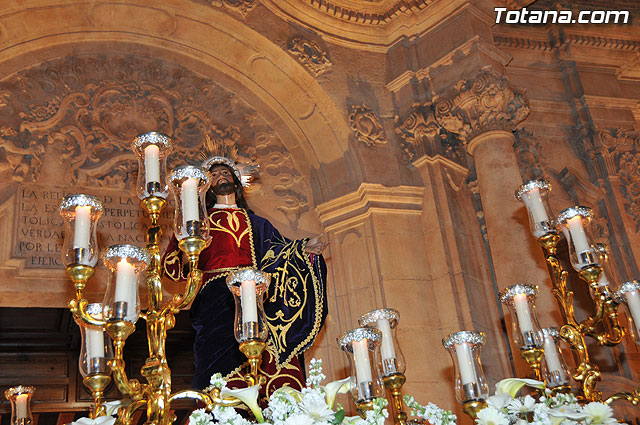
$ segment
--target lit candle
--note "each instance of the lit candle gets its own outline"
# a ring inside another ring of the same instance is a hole
[[[557,347],[552,337],[547,335],[544,339],[544,355],[548,370],[551,373],[562,370],[562,367],[558,353]]]
[[[89,249],[90,231],[90,220],[91,206],[77,206],[75,210],[74,242],[74,248],[80,248]]]
[[[455,344],[455,350],[458,363],[460,371],[460,376],[462,385],[473,383],[477,381],[473,360],[471,349],[469,344]]]
[[[624,294],[626,299],[628,308],[633,319],[638,335],[640,335],[640,295],[638,291],[629,291]]]
[[[86,347],[87,358],[89,361],[93,358],[105,357],[104,342],[104,335],[102,330],[87,328],[86,331],[85,349]]]
[[[258,322],[256,295],[256,286],[255,281],[251,280],[241,282],[241,294],[242,316],[242,323]]]
[[[579,216],[575,216],[566,221],[567,223],[575,251],[578,257],[578,262],[581,263],[580,258],[580,254],[584,252],[590,251],[590,246],[587,240],[584,230],[581,217]]]
[[[116,275],[115,302],[127,302],[129,313],[136,304],[136,290],[135,271],[133,266],[124,258],[116,265]]]
[[[533,330],[533,325],[530,312],[526,294],[518,294],[514,296],[514,304],[519,325],[521,333],[532,332]]]
[[[378,319],[376,323],[377,323],[377,328],[381,331],[382,335],[381,348],[381,355],[383,360],[391,359],[395,359],[396,357],[394,345],[389,321],[385,319]]]
[[[366,338],[359,341],[353,341],[352,344],[355,364],[356,370],[356,375],[358,384],[372,381],[371,367],[370,367],[368,347],[368,342]]]
[[[538,223],[548,221],[548,216],[545,209],[540,192],[538,188],[534,188],[528,192],[521,198],[530,212],[532,216],[533,222]]]
[[[146,183],[148,184],[154,182],[160,182],[160,172],[159,153],[159,149],[157,145],[150,145],[145,148],[144,153],[145,173]]]
[[[28,417],[27,412],[27,407],[29,395],[27,394],[19,394],[16,398],[16,415],[17,419],[21,419],[26,418]]]
[[[197,180],[192,178],[187,178],[182,184],[182,201],[183,215],[185,224],[190,221],[199,221],[198,201]]]

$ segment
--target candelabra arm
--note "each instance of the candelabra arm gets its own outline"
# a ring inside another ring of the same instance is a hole
[[[122,320],[108,321],[104,327],[113,340],[114,348],[114,357],[109,361],[109,365],[113,373],[113,378],[120,392],[127,395],[134,401],[142,399],[143,394],[143,389],[138,381],[134,379],[129,380],[125,372],[125,363],[123,359],[123,350],[126,339],[135,329],[135,324]]]
[[[183,239],[179,243],[179,248],[189,257],[189,275],[188,275],[184,294],[176,294],[166,308],[177,312],[191,303],[201,287],[203,279],[203,275],[202,271],[198,269],[198,262],[200,253],[207,247],[207,241],[199,237],[188,237]]]
[[[553,233],[543,236],[538,240],[545,250],[545,258],[550,272],[553,287],[552,292],[555,297],[561,312],[564,322],[577,328],[578,324],[575,317],[573,303],[573,292],[568,290],[566,282],[568,272],[563,269],[556,255],[556,247],[559,240],[559,235]]]
[[[626,400],[634,405],[638,405],[640,402],[640,386],[632,392],[622,392],[616,393],[607,398],[604,402],[608,405],[615,401],[620,400]]]
[[[476,418],[479,411],[487,407],[487,402],[483,400],[479,400],[477,401],[471,401],[463,403],[463,412],[465,413],[475,422]]]
[[[625,335],[625,330],[620,324],[618,318],[618,303],[610,297],[607,297],[605,304],[605,325],[607,330],[599,342],[603,345],[614,346],[622,342]]]
[[[150,260],[147,268],[146,277],[149,299],[149,311],[159,311],[162,307],[161,265],[161,259],[159,247],[159,242],[162,234],[161,227],[157,224],[160,214],[166,205],[166,200],[162,198],[152,196],[146,198],[141,201],[142,208],[148,213],[151,220],[151,225],[147,231],[147,244],[146,248]]]
[[[119,408],[117,418],[115,425],[132,425],[133,414],[138,410],[142,408],[147,404],[147,400],[137,400],[132,402],[129,406]]]
[[[385,388],[389,390],[391,394],[393,411],[394,416],[393,419],[395,425],[407,425],[407,415],[403,408],[402,386],[406,381],[405,375],[401,373],[390,375],[382,377]]]
[[[105,389],[111,380],[110,376],[107,374],[98,373],[86,376],[83,380],[84,385],[91,391],[94,401],[94,407],[90,414],[91,420],[101,416],[106,416],[106,409],[103,403],[103,394]]]
[[[78,300],[69,300],[68,307],[73,315],[78,319],[82,321],[84,324],[96,327],[104,327],[106,323],[105,321],[96,319],[87,313],[87,307],[89,303],[86,299],[82,299]]]
[[[576,355],[579,363],[573,374],[573,378],[577,381],[582,382],[584,397],[591,401],[595,401],[600,400],[601,394],[594,388],[600,379],[600,372],[597,366],[591,363],[583,335],[576,327],[567,324],[560,328],[560,336],[571,346],[572,350]]]
[[[244,376],[244,380],[251,386],[259,384],[261,385],[266,383],[266,377],[260,373],[260,368],[262,357],[262,353],[266,345],[265,342],[257,340],[249,340],[241,343],[239,349],[248,359],[250,367],[250,372]]]

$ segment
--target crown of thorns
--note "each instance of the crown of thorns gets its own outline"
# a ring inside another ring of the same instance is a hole
[[[238,150],[235,144],[231,145],[225,144],[219,141],[214,141],[207,135],[203,145],[204,149],[200,155],[203,161],[201,165],[203,169],[208,170],[215,165],[225,165],[232,169],[234,174],[241,183],[243,187],[248,187],[258,171],[259,165],[242,162],[237,162],[238,154]]]

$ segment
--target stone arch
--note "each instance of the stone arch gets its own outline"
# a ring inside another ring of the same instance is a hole
[[[278,133],[300,169],[304,171],[309,193],[317,204],[345,191],[345,185],[326,171],[340,169],[352,174],[346,177],[349,182],[359,181],[359,164],[348,160],[348,140],[350,131],[343,115],[313,77],[281,48],[222,10],[183,0],[171,0],[163,2],[127,1],[116,4],[87,2],[64,3],[52,0],[33,1],[31,6],[0,11],[0,61],[3,78],[40,62],[72,54],[109,49],[161,58],[184,65],[202,75],[215,75],[220,84],[235,92],[262,114]]]

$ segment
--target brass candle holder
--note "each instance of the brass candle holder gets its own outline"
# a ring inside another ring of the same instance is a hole
[[[403,408],[403,402],[402,387],[406,380],[404,373],[391,374],[382,378],[385,388],[391,393],[393,417],[394,424],[407,425],[407,415]]]

